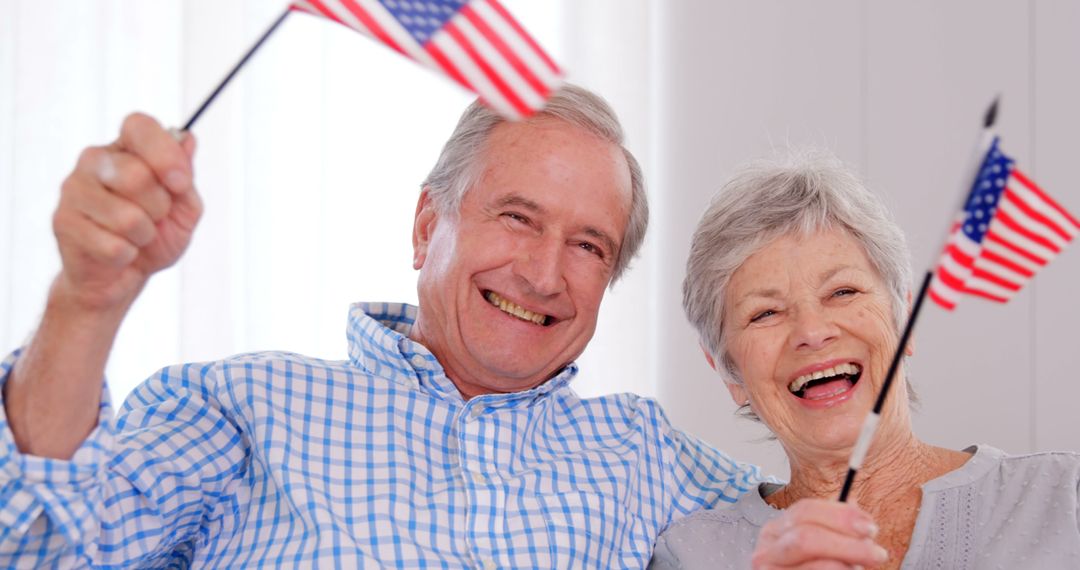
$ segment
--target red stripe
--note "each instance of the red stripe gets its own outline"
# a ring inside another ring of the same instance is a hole
[[[996,302],[1005,303],[1008,299],[996,296],[986,292],[979,290],[972,289],[968,289],[964,292],[974,295],[982,297]]]
[[[992,283],[1006,289],[1013,291],[1017,291],[1020,289],[1020,285],[1009,281],[997,275],[988,272],[980,268],[973,269],[972,278],[975,279],[980,279],[984,281]]]
[[[314,13],[305,8],[293,5],[292,8],[304,11],[308,13],[312,13],[314,15],[321,16],[343,25],[347,25],[338,18],[319,0],[308,0],[308,4],[309,4],[316,9],[318,13]]]
[[[1031,180],[1019,170],[1014,168],[1010,174],[1027,188],[1037,195],[1045,202],[1056,210],[1065,217],[1080,231],[1080,222],[1054,200]]]
[[[956,304],[942,297],[935,292],[933,288],[930,288],[928,291],[930,298],[943,308],[950,311],[955,308]]]
[[[1039,244],[1056,253],[1060,253],[1060,248],[1045,238],[1034,233],[1023,227],[999,207],[995,215],[995,219],[1030,241]]]
[[[409,58],[409,56],[392,38],[367,11],[354,0],[339,0],[339,3],[347,9],[360,20],[363,25],[378,39],[396,51]]]
[[[509,12],[505,10],[497,0],[486,0],[486,3],[504,19],[515,31],[536,53],[548,66],[553,73],[561,74],[560,70],[544,51],[522,27],[518,23]]]
[[[1010,188],[1006,188],[1006,192],[1004,194],[1004,198],[1022,211],[1030,218],[1045,226],[1058,235],[1066,241],[1071,241],[1071,237],[1053,221],[1048,218],[1033,208]]]
[[[1023,249],[999,235],[991,229],[986,233],[985,237],[1021,256],[1041,266],[1045,265],[1047,261],[1036,255]]]
[[[937,275],[942,284],[951,289],[959,291],[964,291],[964,282],[960,279],[952,274],[943,266],[939,266]]]
[[[469,5],[465,5],[459,13],[465,16],[477,29],[497,50],[526,81],[537,93],[546,98],[550,90],[529,68],[518,55],[489,24],[474,11]]]
[[[498,72],[494,70],[451,20],[444,25],[442,30],[447,32],[454,40],[478,66],[481,70],[492,82],[498,90],[521,115],[526,116],[530,115],[533,110],[520,99],[514,91],[502,78]]]
[[[954,243],[952,243],[947,248],[946,252],[961,265],[969,268],[973,266],[973,258],[964,252]]]
[[[424,46],[426,50],[440,66],[446,74],[470,91],[478,94],[480,98],[490,107],[490,102],[471,85],[460,71],[448,57],[438,47],[435,43],[429,41]]]
[[[981,257],[1000,266],[1006,267],[1006,268],[1025,277],[1030,278],[1034,275],[1034,272],[1000,255],[986,249],[983,249],[981,253]]]

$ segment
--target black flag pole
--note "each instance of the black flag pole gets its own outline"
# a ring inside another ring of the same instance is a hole
[[[230,71],[207,98],[203,102],[182,128],[180,132],[189,131],[195,123],[214,100],[223,90],[225,87],[269,37],[280,25],[292,10],[287,7],[283,12],[273,23]]]
[[[867,414],[851,456],[848,469],[839,498],[839,502],[846,502],[853,486],[855,477],[865,458],[868,451],[881,416],[881,412],[894,380],[905,348],[909,341],[933,277],[933,271],[937,258],[931,262],[925,275],[887,372],[885,380],[879,393],[872,411]],[[966,191],[961,193],[961,203],[950,215],[961,210],[974,190],[974,183],[981,164],[981,158],[993,137],[993,128],[996,118],[999,98],[995,99],[984,115],[983,126],[971,165],[966,171],[963,180],[967,181]],[[948,237],[952,230],[950,223],[943,243],[948,243]]]

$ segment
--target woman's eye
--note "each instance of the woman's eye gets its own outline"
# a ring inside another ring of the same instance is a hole
[[[502,215],[514,221],[525,224],[529,223],[529,219],[521,215],[514,212],[506,212]]]
[[[841,297],[850,296],[855,294],[858,292],[852,288],[841,288],[833,292],[833,297]]]
[[[750,322],[757,322],[770,316],[776,314],[774,310],[769,309],[755,314],[750,320]]]

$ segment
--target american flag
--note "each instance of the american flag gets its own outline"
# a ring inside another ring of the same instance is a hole
[[[532,38],[496,0],[303,0],[292,3],[292,8],[328,18],[372,37],[419,63],[444,73],[479,96],[490,107],[509,119],[523,118],[542,108],[548,97],[561,83],[561,71]]]
[[[1015,167],[1014,161],[1000,151],[995,136],[984,158],[967,201],[953,228],[929,289],[929,296],[944,309],[953,310],[961,294],[975,295],[998,302],[1005,302],[1012,298],[1028,280],[1062,250],[1080,231],[1080,222]]]

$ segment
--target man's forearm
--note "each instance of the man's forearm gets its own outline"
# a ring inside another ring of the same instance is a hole
[[[106,362],[120,324],[126,312],[126,305],[107,311],[85,310],[63,293],[63,285],[54,283],[41,324],[4,386],[4,405],[17,447],[21,452],[42,457],[69,459],[97,424]]]

